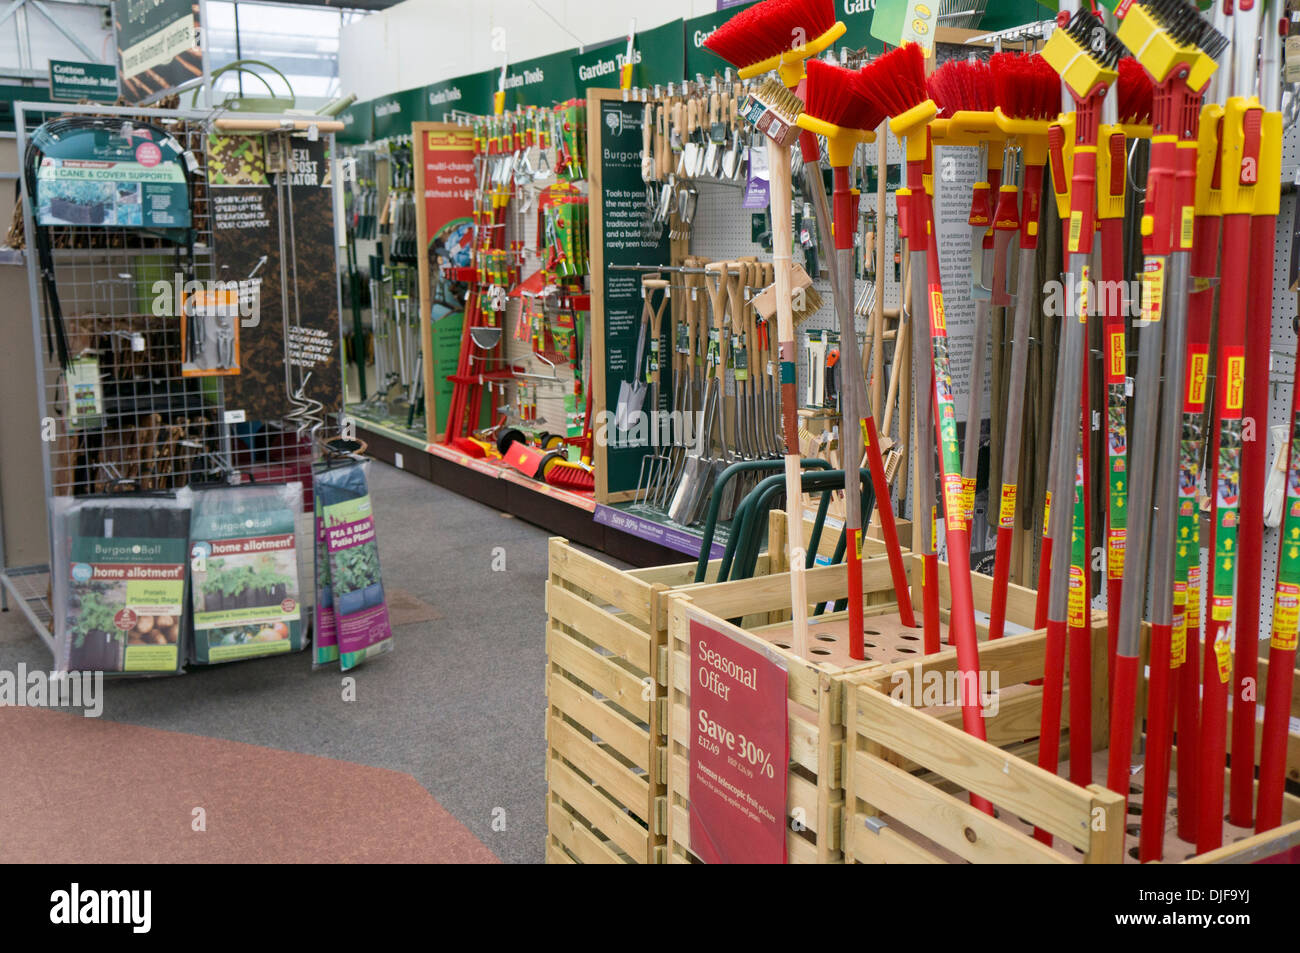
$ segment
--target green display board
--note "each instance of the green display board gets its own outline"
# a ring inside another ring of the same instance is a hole
[[[588,93],[588,149],[591,160],[592,231],[601,237],[591,245],[593,293],[593,353],[597,408],[609,413],[606,444],[613,443],[612,413],[617,404],[621,382],[629,380],[641,370],[633,367],[642,311],[640,273],[612,270],[610,265],[668,265],[671,245],[666,230],[644,231],[646,191],[641,175],[640,154],[644,106],[636,102],[624,103],[617,91],[593,90]],[[642,458],[651,450],[645,447],[601,446],[599,425],[597,429],[596,463],[598,500],[636,489]],[[661,408],[673,391],[666,361],[660,387]],[[667,341],[661,341],[661,353],[669,354]]]
[[[373,135],[375,139],[382,139],[400,135],[410,135],[412,122],[428,121],[427,104],[423,86],[402,91],[391,96],[383,97],[373,101]]]
[[[49,65],[50,87],[50,98],[57,101],[77,102],[83,99],[103,103],[115,103],[118,97],[117,68],[110,64],[52,60]]]
[[[506,110],[522,105],[549,106],[574,98],[579,92],[574,79],[574,69],[571,61],[575,51],[565,51],[511,64],[507,67],[506,84]],[[494,80],[493,91],[497,87]]]
[[[685,58],[684,21],[680,19],[637,34],[634,41],[632,86],[646,89],[683,79]],[[584,93],[589,88],[619,88],[623,61],[626,55],[626,39],[573,55],[571,60],[577,89]]]
[[[344,129],[336,135],[336,142],[347,145],[359,144],[371,141],[374,137],[373,130],[373,101],[354,103],[338,115],[338,119],[344,124]]]
[[[453,110],[478,115],[490,113],[493,108],[493,97],[500,71],[490,70],[429,85],[423,88],[424,107],[427,119],[431,121],[448,121]]]

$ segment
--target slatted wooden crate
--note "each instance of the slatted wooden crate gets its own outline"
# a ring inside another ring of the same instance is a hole
[[[548,825],[546,857],[548,862],[615,863],[653,863],[663,860],[665,836],[664,747],[666,743],[663,704],[666,680],[660,670],[664,640],[657,622],[664,585],[639,580],[555,538],[550,541],[547,595],[547,737]]]
[[[981,670],[999,673],[998,712],[986,718],[987,740],[982,742],[962,732],[957,708],[921,708],[895,689],[904,677],[946,676],[956,671],[955,652],[948,650],[907,666],[884,666],[848,677],[846,688],[846,861],[866,863],[968,862],[979,863],[1135,863],[1137,824],[1146,808],[1141,772],[1132,778],[1127,819],[1124,799],[1098,783],[1083,787],[1067,780],[1068,768],[1062,764],[1057,775],[1036,766],[1043,689],[1030,683],[1043,673],[1045,634],[1034,631],[981,646]],[[1285,827],[1258,838],[1243,830],[1227,828],[1224,849],[1198,858],[1196,862],[1229,862],[1274,854],[1300,842],[1300,798],[1285,796]],[[1094,620],[1093,705],[1093,777],[1104,780],[1108,736],[1104,620]],[[1189,860],[1191,849],[1170,830],[1165,841],[1166,861]],[[1287,776],[1300,777],[1300,736],[1292,734]],[[969,806],[970,791],[993,802],[998,814],[992,818]],[[1053,848],[1032,837],[1034,824],[1055,835]],[[1068,758],[1068,732],[1062,739],[1061,758]],[[1061,718],[1068,726],[1068,687]],[[1161,807],[1167,813],[1175,801]]]
[[[666,836],[666,782],[667,607],[662,597],[670,588],[705,589],[710,583],[694,583],[696,561],[624,572],[556,538],[550,539],[547,596],[547,696],[548,862],[619,863],[652,863],[664,860]],[[720,560],[712,560],[705,580],[716,578]],[[769,571],[766,554],[759,556],[756,573]]]
[[[922,630],[902,626],[886,557],[878,556],[863,562],[866,625],[864,662],[848,657],[846,612],[810,618],[810,656],[803,660],[791,651],[789,621],[763,624],[763,615],[776,616],[789,605],[789,575],[783,573],[752,580],[667,593],[669,674],[668,825],[669,862],[699,862],[689,847],[689,748],[690,744],[689,619],[693,616],[745,643],[777,652],[789,668],[790,758],[787,803],[787,858],[790,863],[834,863],[843,861],[845,681],[851,676],[922,657]],[[815,603],[830,602],[847,594],[847,574],[844,566],[828,566],[807,572],[809,598]],[[1008,621],[1013,629],[1027,629],[1033,623],[1035,592],[1012,585],[1008,601]],[[976,608],[987,609],[993,583],[989,577],[974,576]],[[940,564],[942,620],[946,631],[948,595],[948,566]],[[910,579],[920,577],[921,558],[909,555],[904,558]],[[977,625],[979,639],[987,637],[987,625]],[[732,623],[743,612],[740,626]]]

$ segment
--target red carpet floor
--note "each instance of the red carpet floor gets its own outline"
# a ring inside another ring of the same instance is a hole
[[[499,859],[408,774],[315,756],[36,709],[0,707],[0,863],[253,863],[496,863]],[[195,808],[204,809],[206,831],[193,831]]]

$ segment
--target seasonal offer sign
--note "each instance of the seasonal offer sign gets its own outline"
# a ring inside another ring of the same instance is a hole
[[[788,750],[788,671],[777,660],[692,617],[689,627],[690,675],[690,849],[706,863],[781,864],[786,860],[785,830]]]

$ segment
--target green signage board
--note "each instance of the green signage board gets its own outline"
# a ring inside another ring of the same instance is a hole
[[[729,20],[748,6],[733,7],[684,21],[685,61],[686,76],[681,78],[693,78],[699,75],[710,77],[716,72],[721,72],[730,66],[726,60],[713,54],[703,44],[716,28]]]
[[[575,51],[570,50],[561,53],[551,54],[508,65],[506,79],[506,110],[522,105],[549,106],[572,99],[577,95],[574,69],[571,61]],[[495,93],[499,76],[499,70],[493,80],[492,89]]]
[[[113,0],[113,16],[117,61],[123,96],[129,104],[154,101],[174,88],[203,75],[203,58],[199,43],[200,5],[192,0]]]
[[[412,123],[429,119],[423,87],[417,87],[373,100],[373,139],[384,139],[399,135],[410,135]]]
[[[600,235],[592,234],[593,247],[600,242],[599,268],[592,279],[600,281],[602,311],[593,314],[593,321],[602,322],[593,359],[603,362],[604,393],[596,399],[605,408],[616,408],[622,383],[637,379],[642,372],[635,362],[643,307],[640,273],[613,269],[609,266],[667,263],[670,259],[670,244],[667,229],[647,233],[642,224],[646,216],[646,188],[641,176],[640,153],[644,106],[612,97],[598,102],[598,115],[589,119],[589,143],[600,172],[600,192],[593,192],[592,202],[599,202]],[[643,440],[625,440],[609,422],[605,458],[607,491],[614,494],[636,488],[643,456],[652,451]],[[646,405],[645,410],[668,410],[673,391],[670,370],[665,366],[659,387],[659,408]],[[659,352],[667,355],[672,344],[665,326]]]
[[[682,80],[684,76],[685,49],[684,40],[684,21],[679,19],[637,34],[634,41],[632,86],[640,88],[648,88]],[[626,54],[626,39],[622,39],[594,49],[572,55],[572,59],[576,88],[580,93],[589,88],[619,88],[622,68]]]
[[[0,85],[0,132],[14,132],[16,116],[14,105],[15,102],[41,103],[50,102],[47,91],[41,87],[18,85]],[[28,111],[25,116],[25,123],[29,130],[38,126],[47,119],[59,113],[53,107],[49,112]]]
[[[339,114],[338,118],[344,125],[343,131],[336,134],[336,142],[349,145],[364,143],[373,139],[373,101],[355,102]]]
[[[107,64],[51,60],[49,66],[51,100],[76,102],[82,100],[105,103],[115,103],[118,97],[117,71],[115,65]]]
[[[451,112],[457,111],[478,115],[491,113],[493,108],[493,95],[499,76],[499,72],[490,70],[431,84],[422,88],[427,121],[449,121]]]

